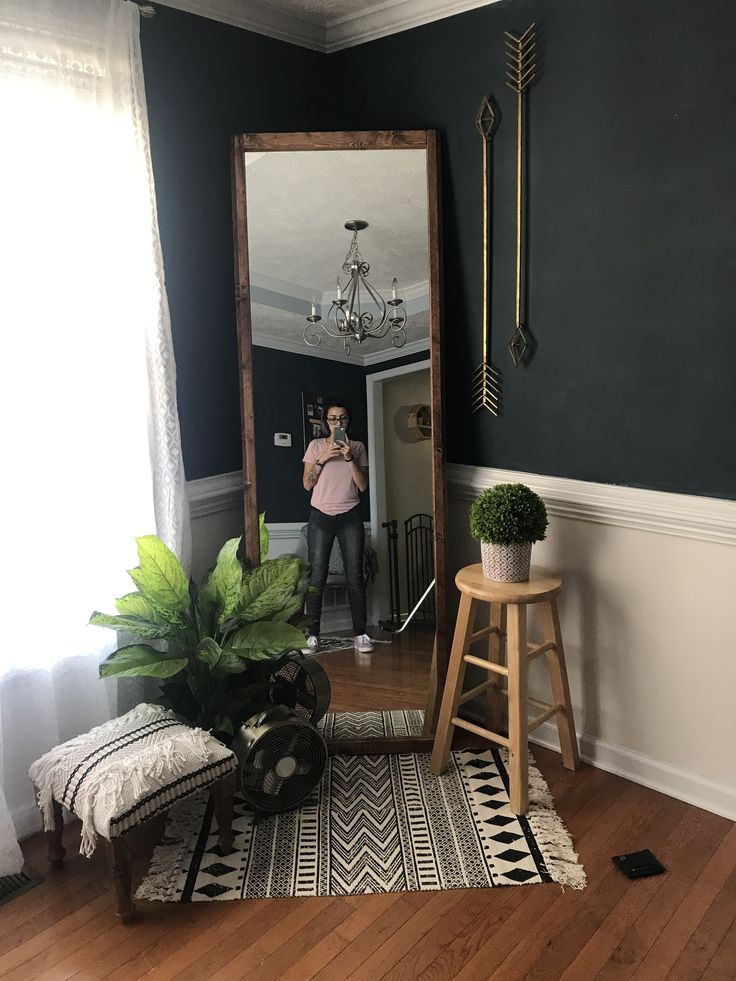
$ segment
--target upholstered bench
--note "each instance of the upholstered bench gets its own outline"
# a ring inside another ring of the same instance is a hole
[[[205,731],[181,723],[173,713],[153,704],[140,704],[130,712],[56,747],[32,764],[28,773],[35,786],[49,845],[48,858],[52,867],[60,868],[66,851],[62,844],[63,806],[82,821],[80,852],[89,858],[100,836],[105,842],[118,915],[125,924],[131,921],[133,912],[129,852],[123,836],[141,823],[167,810],[177,801],[202,788],[210,787],[219,828],[219,850],[226,855],[232,848],[232,800],[237,762],[234,753]]]

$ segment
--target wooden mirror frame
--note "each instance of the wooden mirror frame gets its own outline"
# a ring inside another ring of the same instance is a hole
[[[235,294],[241,406],[244,512],[244,561],[252,567],[260,562],[257,496],[252,365],[252,334],[247,231],[245,159],[246,152],[408,149],[426,150],[429,266],[430,388],[431,392],[436,623],[434,652],[429,678],[423,735],[419,736],[389,737],[329,741],[329,753],[349,755],[430,751],[438,713],[438,694],[446,675],[448,655],[446,530],[447,526],[443,394],[443,351],[441,321],[441,289],[442,283],[441,244],[440,177],[437,133],[432,130],[393,130],[287,133],[247,133],[233,136],[231,144]]]

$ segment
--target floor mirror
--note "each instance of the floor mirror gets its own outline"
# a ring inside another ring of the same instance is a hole
[[[331,712],[340,713],[341,725],[326,732],[331,753],[411,752],[430,749],[436,719],[438,679],[443,680],[447,663],[445,454],[442,397],[441,271],[438,148],[434,131],[239,134],[232,140],[232,172],[235,284],[242,419],[245,561],[252,566],[259,561],[258,515],[264,511],[270,534],[269,557],[297,553],[308,559],[306,529],[311,504],[302,482],[305,449],[320,432],[320,415],[326,405],[349,405],[349,438],[364,443],[368,458],[368,487],[358,504],[365,531],[368,632],[375,642],[374,653],[360,654],[344,639],[353,632],[339,553],[334,555],[324,596],[321,631],[325,644],[316,657],[329,676],[332,693]],[[380,725],[370,720],[363,712],[383,712]]]

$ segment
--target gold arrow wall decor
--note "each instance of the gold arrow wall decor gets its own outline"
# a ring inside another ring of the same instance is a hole
[[[536,43],[535,24],[533,24],[519,37],[505,31],[506,59],[506,82],[517,94],[517,187],[516,202],[517,206],[516,239],[516,290],[515,327],[508,341],[508,348],[515,366],[521,365],[528,348],[529,340],[521,321],[521,295],[523,188],[523,95],[536,77]]]
[[[476,126],[483,140],[483,359],[473,373],[472,386],[472,408],[474,412],[486,409],[495,416],[499,416],[501,392],[501,375],[489,360],[491,311],[490,310],[489,216],[491,197],[490,155],[491,135],[495,125],[495,115],[488,97],[484,96],[476,117]]]

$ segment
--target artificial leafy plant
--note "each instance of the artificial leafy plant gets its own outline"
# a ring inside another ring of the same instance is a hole
[[[294,555],[264,561],[254,569],[245,568],[238,555],[240,539],[231,539],[221,548],[216,564],[198,586],[187,576],[178,559],[155,535],[137,538],[139,566],[128,572],[138,589],[116,600],[117,616],[94,612],[89,623],[134,635],[141,641],[121,647],[100,664],[100,677],[148,676],[161,680],[162,703],[195,725],[226,734],[267,703],[267,681],[276,661],[287,651],[301,648],[304,642],[302,610],[308,587],[309,566]],[[261,551],[267,550],[267,532],[261,519]]]
[[[470,531],[473,538],[501,545],[531,543],[545,538],[548,521],[545,504],[541,498],[527,486],[521,483],[504,483],[484,490],[473,503],[470,510]]]

